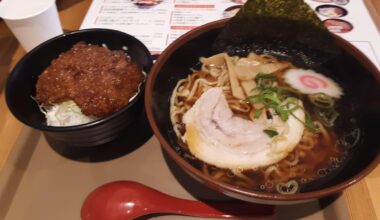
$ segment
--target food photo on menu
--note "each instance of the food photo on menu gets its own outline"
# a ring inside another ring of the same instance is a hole
[[[332,2],[336,4],[343,5],[345,5],[349,3],[349,0],[333,0]]]
[[[346,33],[352,31],[353,27],[353,25],[347,21],[346,21],[342,19],[327,19],[322,22],[325,24],[325,25],[329,30],[330,31],[334,33]]]
[[[336,18],[346,16],[348,12],[347,11],[347,10],[341,7],[334,5],[321,5],[317,7],[316,10],[318,13],[326,17],[332,18]]]
[[[133,1],[136,5],[147,6],[153,6],[158,4],[162,1],[160,0],[137,0]]]

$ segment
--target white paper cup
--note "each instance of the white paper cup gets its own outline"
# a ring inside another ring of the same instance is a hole
[[[0,17],[2,17],[7,25],[26,51],[29,51],[41,43],[53,37],[63,33],[61,24],[59,19],[58,12],[55,2],[55,0],[4,0],[0,2]]]

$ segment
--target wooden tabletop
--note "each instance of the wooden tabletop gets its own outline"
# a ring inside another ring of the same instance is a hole
[[[17,62],[25,53],[23,49],[6,26],[2,20],[0,20],[0,87],[1,91],[0,96],[0,172],[6,160],[24,125],[19,122],[9,111],[5,102],[4,93],[5,81],[10,71]],[[350,215],[352,219],[361,219],[365,220],[376,219],[380,219],[380,165],[372,173],[363,180],[348,189],[344,193],[344,197],[347,203]],[[57,4],[62,25],[65,31],[77,30],[79,27],[91,3],[91,0],[57,0]],[[366,4],[371,14],[374,19],[379,31],[380,29],[380,0],[367,0]]]

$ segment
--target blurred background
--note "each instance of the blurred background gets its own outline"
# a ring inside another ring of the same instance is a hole
[[[24,49],[20,46],[16,39],[0,17],[0,85],[0,89],[2,90],[5,84],[5,80],[11,69],[15,64],[18,59],[25,53]],[[92,0],[57,0],[56,3],[59,11],[59,15],[61,20],[64,31],[70,31],[79,29],[81,23],[86,14],[87,10],[91,4]],[[366,2],[369,10],[372,16],[378,20],[377,25],[378,30],[380,30],[380,0],[362,0]]]

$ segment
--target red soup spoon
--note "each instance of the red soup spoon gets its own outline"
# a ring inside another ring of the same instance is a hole
[[[85,200],[81,210],[81,218],[84,220],[121,220],[134,219],[145,215],[154,214],[174,214],[201,217],[233,219],[269,219],[273,218],[274,212],[274,206],[257,204],[240,201],[228,202],[205,202],[180,199],[160,192],[154,189],[136,182],[128,181],[117,181],[103,185],[91,192]]]

